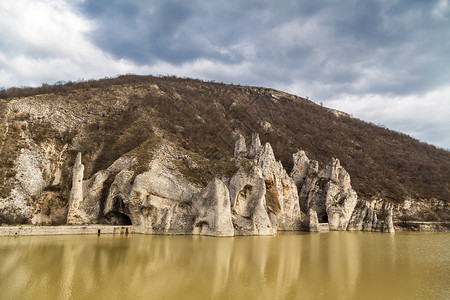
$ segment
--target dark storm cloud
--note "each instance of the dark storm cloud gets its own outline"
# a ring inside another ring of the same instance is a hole
[[[288,85],[300,80],[312,83],[323,82],[333,88],[310,91],[318,98],[327,98],[333,93],[381,93],[398,95],[424,92],[449,81],[450,47],[450,24],[448,11],[439,11],[435,1],[320,1],[123,1],[90,0],[81,2],[80,10],[97,23],[97,27],[92,36],[92,41],[118,58],[127,58],[139,64],[150,64],[161,61],[176,65],[204,59],[231,64],[238,64],[245,61],[251,63],[250,78],[240,78],[236,73],[234,80],[252,84]],[[230,80],[218,72],[216,80]]]

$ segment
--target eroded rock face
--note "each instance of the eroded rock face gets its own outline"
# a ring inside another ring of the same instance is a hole
[[[73,169],[72,186],[69,202],[69,209],[67,219],[67,223],[72,225],[77,224],[81,224],[88,223],[89,219],[86,215],[84,211],[80,206],[84,205],[83,200],[83,186],[84,166],[81,161],[81,153],[78,153],[75,161]]]
[[[383,201],[382,202],[374,200],[370,202],[362,200],[358,200],[348,225],[347,230],[371,231],[386,232],[395,232],[392,216],[393,206]],[[382,219],[377,218],[379,213]]]
[[[245,170],[243,166],[239,170],[231,179],[229,184],[232,219],[236,235],[272,235],[276,233],[276,228],[274,228],[266,208],[266,201],[265,196],[266,190],[261,168],[255,165],[250,167],[250,170]]]
[[[232,221],[230,199],[228,189],[222,181],[216,178],[214,178],[194,201],[195,215],[196,216],[195,220],[193,233],[195,234],[215,236],[234,236],[234,229]]]
[[[245,141],[245,138],[241,135],[239,135],[238,139],[235,144],[234,155],[235,158],[237,158],[243,155],[246,155],[247,153],[247,149]]]
[[[306,222],[310,232],[319,232],[319,223],[316,211],[314,209],[310,208],[308,211],[307,218]]]
[[[49,225],[59,218],[63,217],[65,222],[66,211],[57,211],[53,204],[59,205],[59,196],[47,189],[59,184],[60,177],[57,166],[59,162],[57,159],[61,154],[55,145],[44,143],[41,148],[36,145],[23,133],[22,137],[31,148],[21,148],[8,177],[1,185],[10,187],[8,193],[0,189],[0,223],[15,224],[32,223],[38,225]],[[0,160],[5,158],[0,155]]]
[[[249,147],[247,156],[252,159],[256,157],[256,155],[260,152],[261,148],[261,144],[259,136],[257,133],[253,133],[251,142],[250,147]],[[244,142],[245,144],[245,141]]]
[[[309,172],[310,159],[306,156],[306,153],[302,150],[295,153],[293,155],[293,161],[294,163],[290,176],[294,181],[297,186],[301,188],[301,187],[306,180]]]
[[[334,159],[322,170],[318,172],[318,162],[308,159],[303,151],[301,151],[293,155],[294,161],[294,166],[291,174],[294,178],[300,190],[299,195],[300,204],[304,206],[309,217],[311,214],[311,209],[315,212],[319,223],[329,223],[329,230],[346,230],[357,201],[357,194],[352,188],[350,182],[350,176],[340,164],[339,159]],[[311,230],[316,230],[312,228],[310,222],[306,222],[306,226]]]
[[[260,166],[266,187],[266,205],[269,212],[276,216],[276,222],[272,225],[280,230],[299,230],[301,223],[300,205],[299,202],[297,187],[293,179],[289,177],[282,165],[281,162],[276,160],[270,143],[266,143],[256,155],[258,165]]]
[[[149,170],[136,176],[131,189],[130,194],[123,202],[128,208],[132,224],[137,228],[138,232],[160,234],[191,234],[193,229],[195,212],[192,206],[192,202],[196,194],[200,193],[200,188],[191,183],[180,173],[173,169],[170,169],[170,163],[164,155],[164,151],[161,151],[159,155],[150,162],[149,166]]]
[[[134,224],[136,232],[155,234],[194,234],[218,236],[249,235],[273,235],[279,230],[300,230],[302,225],[300,203],[304,203],[306,212],[303,224],[309,231],[334,230],[372,230],[389,232],[393,230],[392,215],[392,207],[386,210],[384,222],[379,221],[376,212],[364,201],[358,202],[357,210],[353,211],[357,201],[356,193],[351,187],[349,174],[344,170],[337,159],[333,159],[325,168],[319,171],[317,162],[309,159],[303,151],[294,154],[294,167],[291,173],[292,177],[288,175],[280,162],[276,160],[272,147],[267,143],[262,146],[258,135],[254,133],[248,152],[244,137],[240,136],[235,147],[235,160],[240,169],[229,179],[224,179],[225,183],[215,177],[204,189],[190,181],[178,170],[176,161],[182,156],[189,166],[198,165],[184,154],[180,156],[172,144],[164,143],[152,153],[152,157],[143,173],[135,174],[136,159],[131,156],[124,156],[115,161],[108,169],[97,172],[92,178],[82,181],[84,168],[81,162],[81,153],[77,156],[73,170],[73,183],[68,220],[69,224],[86,224],[100,222],[111,224]],[[39,222],[46,222],[45,218]]]
[[[326,191],[326,208],[330,230],[346,230],[357,201],[357,194],[352,188],[350,182],[350,176],[340,164],[339,159],[333,159],[329,165],[319,174],[319,177],[328,179],[325,189]]]

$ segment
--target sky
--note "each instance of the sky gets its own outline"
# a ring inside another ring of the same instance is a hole
[[[325,106],[347,112],[355,117],[405,133],[420,140],[448,150],[450,146],[450,0],[366,0],[362,1],[342,0],[188,0],[0,0],[0,89],[15,86],[39,86],[43,83],[94,79],[126,74],[174,75],[237,84],[270,87],[308,98]]]

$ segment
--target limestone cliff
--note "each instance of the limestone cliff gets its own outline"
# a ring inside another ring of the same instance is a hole
[[[356,193],[351,186],[350,176],[346,170],[341,166],[339,160],[335,158],[323,169],[319,171],[317,162],[309,159],[303,150],[293,154],[294,166],[291,172],[291,176],[295,181],[299,190],[299,200],[306,214],[306,218],[304,224],[305,229],[312,231],[320,231],[320,223],[328,223],[327,229],[332,230],[359,230],[374,231],[395,232],[392,219],[392,207],[386,208],[388,204],[383,202],[386,219],[382,221],[378,221],[376,210],[371,209],[367,201],[359,200]]]
[[[169,78],[132,78],[134,82],[100,85],[93,81],[87,86],[69,85],[44,93],[0,100],[0,223],[53,225],[66,224],[132,224],[141,232],[160,234],[182,233],[187,234],[224,235],[273,234],[280,230],[368,230],[391,231],[394,224],[396,229],[418,228],[410,223],[419,221],[442,222],[450,220],[448,169],[449,154],[394,133],[381,130],[345,116],[336,116],[305,99],[270,89],[225,85]],[[369,139],[363,135],[368,129]],[[247,145],[244,136],[251,139]]]
[[[235,173],[229,176],[222,174],[221,179],[214,177],[206,184],[195,183],[195,178],[187,176],[186,169],[199,169],[203,165],[209,165],[209,161],[186,151],[163,139],[151,147],[143,147],[144,153],[133,151],[115,161],[111,166],[94,174],[91,178],[83,180],[84,167],[79,153],[75,159],[67,222],[73,224],[107,223],[112,224],[128,223],[134,225],[136,232],[152,234],[195,234],[215,236],[252,235],[272,235],[281,230],[298,230],[321,231],[324,227],[322,223],[328,223],[326,228],[330,230],[364,230],[393,232],[392,215],[392,207],[383,207],[387,212],[384,221],[378,221],[376,212],[364,201],[357,202],[357,195],[351,187],[349,174],[344,170],[337,159],[333,159],[324,169],[318,171],[317,163],[308,159],[303,151],[295,154],[296,162],[291,172],[293,178],[287,174],[281,163],[276,160],[271,146],[268,142],[262,147],[258,134],[253,134],[251,143],[248,149],[243,136],[239,136],[235,145],[235,156],[230,162],[238,167]],[[302,220],[300,203],[305,203],[306,214]],[[179,165],[180,158],[187,164]],[[139,173],[137,165],[142,165]]]

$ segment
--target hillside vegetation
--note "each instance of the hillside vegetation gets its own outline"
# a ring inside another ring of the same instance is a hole
[[[227,160],[232,157],[235,138],[239,133],[250,139],[251,133],[258,132],[263,142],[270,142],[276,156],[289,171],[292,166],[292,153],[304,149],[309,157],[319,161],[322,167],[333,157],[338,158],[351,176],[353,187],[362,198],[380,197],[395,202],[402,202],[407,196],[417,200],[434,198],[446,201],[450,200],[450,152],[418,141],[407,135],[373,125],[321,106],[303,98],[267,88],[233,85],[182,78],[127,75],[115,78],[84,82],[47,85],[37,88],[13,88],[0,91],[0,105],[21,97],[30,97],[29,101],[39,101],[71,111],[75,115],[89,115],[90,120],[85,128],[58,131],[53,129],[45,119],[29,122],[29,130],[34,141],[38,144],[48,139],[59,140],[62,144],[71,142],[73,154],[79,150],[83,152],[88,177],[97,171],[108,167],[116,159],[154,137],[155,132],[162,133],[164,137],[186,149],[216,161]],[[8,169],[15,157],[8,158],[9,149],[16,145],[3,146],[0,179],[10,176]],[[68,185],[70,173],[68,168],[63,175]],[[23,113],[17,121],[27,121],[29,117]],[[9,134],[17,134],[20,129],[8,129]]]

